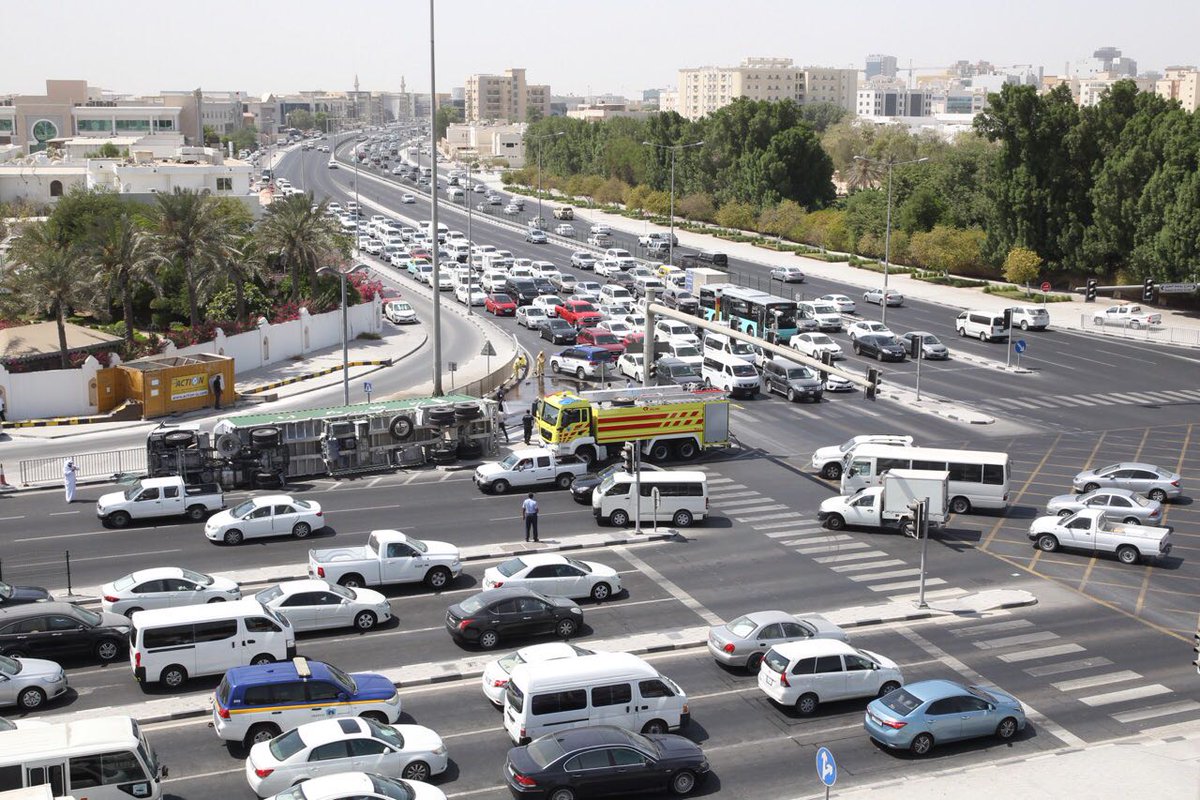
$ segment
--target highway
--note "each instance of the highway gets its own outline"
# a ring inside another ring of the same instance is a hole
[[[1018,406],[1036,397],[1083,396],[1137,390],[1186,392],[1200,386],[1190,352],[1053,331],[1028,335],[1041,362],[1032,376],[1014,376],[966,361],[922,365],[922,389],[984,409],[998,418],[993,425],[967,425],[854,393],[811,405],[764,397],[732,405],[737,446],[699,459],[711,485],[711,519],[671,540],[573,552],[620,570],[627,590],[606,604],[583,603],[585,623],[576,644],[670,637],[753,610],[828,612],[892,601],[910,603],[918,590],[920,554],[914,539],[859,530],[827,531],[816,522],[815,509],[838,488],[814,475],[808,461],[813,449],[866,432],[906,432],[922,444],[1002,450],[1013,460],[1008,512],[959,515],[928,543],[927,576],[931,604],[990,589],[1022,589],[1038,597],[1036,606],[851,630],[851,643],[897,660],[908,681],[947,676],[1002,687],[1025,702],[1033,722],[1009,744],[980,740],[938,749],[925,763],[872,744],[862,731],[862,701],[833,704],[804,719],[770,704],[748,674],[724,669],[698,646],[652,654],[648,659],[687,691],[694,723],[684,733],[703,745],[715,772],[700,796],[785,800],[817,794],[811,767],[816,746],[832,748],[847,786],[1123,738],[1200,722],[1200,702],[1190,648],[1200,581],[1200,508],[1191,501],[1200,467],[1194,408],[1182,395],[1079,406]],[[519,495],[487,496],[474,488],[469,467],[423,469],[342,481],[315,479],[289,489],[323,506],[330,527],[307,541],[261,540],[232,549],[207,542],[199,524],[178,521],[111,531],[97,524],[91,504],[108,487],[81,487],[82,505],[65,508],[57,491],[22,493],[2,499],[0,537],[4,580],[59,589],[66,586],[65,551],[70,549],[73,586],[92,586],[139,567],[175,565],[219,573],[271,567],[282,573],[302,573],[308,548],[362,543],[370,529],[395,528],[423,538],[520,549]],[[1184,474],[1185,499],[1167,507],[1176,549],[1161,563],[1131,567],[1103,557],[1034,551],[1025,535],[1029,523],[1083,466],[1133,459],[1149,460]],[[387,590],[397,620],[368,633],[335,631],[299,636],[299,652],[353,671],[451,668],[484,655],[453,643],[442,626],[446,606],[476,591],[490,559],[468,562],[463,576],[438,595],[418,586]],[[475,678],[402,688],[404,719],[438,730],[451,750],[452,770],[434,781],[451,797],[507,798],[499,771],[509,742]],[[251,797],[242,772],[243,750],[223,745],[200,717],[149,725],[148,735],[171,770],[168,795],[180,798]],[[125,660],[104,667],[84,661],[66,664],[73,691],[41,712],[48,716],[104,708],[130,713],[172,695],[136,685]],[[321,198],[353,199],[353,169],[328,170],[325,154],[296,152],[285,157],[278,173]],[[949,346],[1003,361],[1003,348],[949,336],[954,310],[915,302],[887,312],[895,330],[921,327],[943,336]],[[542,539],[551,544],[604,529],[565,492],[540,492]],[[359,198],[368,216],[381,210],[412,220],[428,219],[428,202],[400,205],[399,194],[416,190],[359,176]],[[569,251],[557,245],[529,246],[520,233],[475,220],[474,239],[567,268]],[[429,380],[429,346],[407,367],[383,372],[395,389]],[[552,378],[527,383],[509,397],[509,415],[520,415],[531,395],[575,384]],[[480,342],[458,325],[447,331],[444,358],[468,360]],[[180,692],[181,701],[201,703],[217,681],[200,677]],[[545,348],[542,339],[501,319],[531,353]],[[814,280],[796,288],[811,294],[851,291],[844,285]],[[452,229],[467,230],[462,211],[443,202],[441,218]],[[429,319],[408,278],[389,278]],[[912,365],[885,365],[889,380],[907,381]],[[733,269],[765,275],[765,268],[735,262]],[[878,317],[878,308],[859,304],[860,315]]]

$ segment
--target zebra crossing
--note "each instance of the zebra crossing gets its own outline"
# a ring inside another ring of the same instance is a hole
[[[1004,664],[1015,665],[1032,678],[1058,678],[1049,682],[1050,687],[1087,707],[1099,710],[1120,724],[1148,723],[1141,733],[1153,733],[1156,724],[1167,730],[1179,723],[1200,718],[1200,703],[1190,699],[1180,701],[1171,688],[1145,678],[1141,673],[1127,669],[1108,669],[1114,666],[1111,660],[1102,656],[1088,654],[1087,648],[1076,642],[1067,641],[1053,630],[1036,630],[1036,624],[1028,619],[1013,619],[1004,621],[954,628],[951,634]]]
[[[867,407],[868,403],[862,402],[848,402],[852,397],[831,401],[825,401],[819,404],[799,403],[785,403],[781,406],[789,414],[797,418],[810,421],[837,418],[861,421],[863,417],[877,418],[884,416],[880,411]],[[778,418],[768,418],[764,411],[751,405],[734,404],[734,413],[751,421],[765,425],[778,425]],[[780,404],[773,403],[772,408],[779,408]]]
[[[982,407],[997,410],[1024,409],[1029,410],[1080,407],[1130,405],[1157,405],[1200,402],[1200,389],[1183,390],[1128,392],[1079,395],[1046,396],[1034,398],[1012,399],[984,398],[976,402]]]

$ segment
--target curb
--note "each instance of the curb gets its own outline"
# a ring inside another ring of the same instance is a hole
[[[334,366],[310,372],[268,383],[259,385],[243,390],[235,390],[240,396],[252,395],[289,385],[343,370],[343,365],[339,364]],[[392,366],[394,358],[374,360],[348,361],[345,367],[374,366]]]

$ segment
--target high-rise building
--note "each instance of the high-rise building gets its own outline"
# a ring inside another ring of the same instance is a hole
[[[1155,83],[1155,91],[1158,95],[1167,99],[1179,101],[1184,110],[1195,113],[1200,109],[1200,71],[1194,66],[1172,66],[1166,68],[1164,76]]]
[[[465,88],[465,112],[467,122],[486,121],[504,121],[514,123],[527,122],[531,115],[551,116],[551,94],[549,85],[533,85],[526,82],[525,68],[510,68],[502,75],[473,75],[468,78]]]
[[[714,112],[740,98],[764,101],[790,100],[799,104],[814,102],[831,102],[853,111],[857,71],[814,67],[798,67],[788,58],[747,58],[737,67],[703,67],[679,70],[678,91],[663,90],[659,92],[659,106],[662,111],[672,110],[689,119],[698,119]]]
[[[834,104],[852,113],[855,111],[858,82],[858,71],[854,69],[817,67],[809,66],[804,69],[805,77],[805,95],[802,102],[808,104],[825,102]]]
[[[879,54],[873,54],[867,56],[865,64],[865,78],[869,80],[874,77],[896,78],[897,74],[897,60],[895,56]]]

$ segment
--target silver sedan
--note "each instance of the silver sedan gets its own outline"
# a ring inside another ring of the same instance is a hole
[[[259,591],[254,596],[259,602],[286,617],[297,632],[343,627],[351,627],[364,632],[392,618],[390,604],[385,596],[374,590],[333,585],[318,579],[301,579],[281,583]]]
[[[1102,509],[1113,518],[1127,524],[1159,525],[1162,520],[1162,505],[1159,501],[1147,499],[1130,490],[1122,489],[1099,489],[1083,494],[1066,494],[1054,497],[1048,502],[1047,511],[1058,516],[1067,516],[1083,509]]]
[[[1181,477],[1177,474],[1150,464],[1133,462],[1122,462],[1097,469],[1080,472],[1073,480],[1073,486],[1076,491],[1088,492],[1100,488],[1120,488],[1146,495],[1151,499],[1163,502],[1178,497],[1182,494]]]
[[[844,630],[823,616],[816,614],[792,615],[777,609],[746,614],[724,625],[713,626],[710,630],[707,645],[710,653],[718,663],[732,667],[743,667],[752,672],[757,672],[764,657],[771,647],[783,642],[822,638],[846,641],[848,637]]]
[[[902,294],[894,290],[879,288],[871,289],[864,293],[863,298],[865,302],[883,305],[886,293],[886,304],[889,306],[902,306],[904,299]]]
[[[52,661],[39,659],[15,658],[0,655],[0,706],[17,706],[26,712],[41,708],[48,699],[52,699],[66,692],[68,686],[65,674],[60,665]]]

